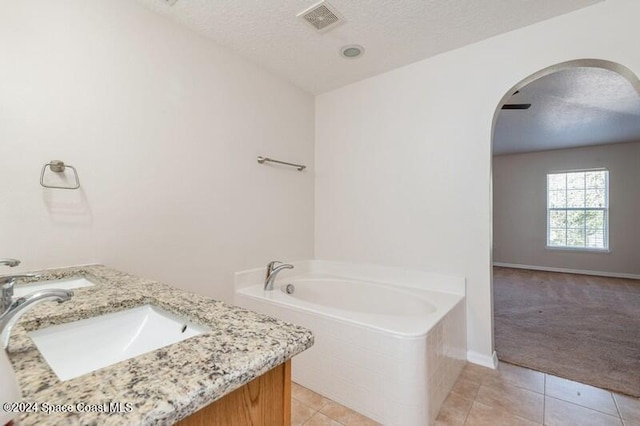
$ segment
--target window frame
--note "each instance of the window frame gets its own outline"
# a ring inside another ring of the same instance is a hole
[[[545,193],[546,199],[546,239],[545,248],[549,250],[572,251],[578,251],[602,253],[610,253],[610,231],[609,233],[610,225],[609,219],[610,217],[610,207],[609,190],[610,172],[607,168],[602,167],[598,168],[593,168],[566,170],[547,171],[546,176],[546,189]],[[571,208],[567,207],[563,208],[551,208],[549,200],[549,175],[558,174],[563,174],[587,172],[596,172],[598,171],[605,171],[605,207],[601,208]],[[551,230],[550,221],[550,212],[553,211],[574,211],[599,210],[604,212],[604,231],[603,240],[604,248],[594,247],[558,246],[554,245],[550,245]]]

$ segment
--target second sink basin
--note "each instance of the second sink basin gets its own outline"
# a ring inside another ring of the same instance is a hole
[[[47,362],[60,380],[65,381],[136,356],[155,350],[203,333],[208,330],[204,327],[190,323],[179,317],[149,304],[135,308],[65,324],[56,325],[28,333]]]
[[[65,279],[57,280],[42,281],[26,284],[19,284],[14,286],[13,298],[22,297],[38,290],[53,289],[74,289],[96,285],[85,277],[74,277]]]

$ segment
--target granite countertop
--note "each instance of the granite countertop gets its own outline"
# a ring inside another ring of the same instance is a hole
[[[98,412],[47,413],[43,411],[21,414],[21,425],[92,425],[117,425],[172,424],[240,387],[313,345],[313,335],[308,329],[149,280],[99,265],[41,271],[45,280],[85,276],[97,285],[76,289],[72,300],[60,304],[45,302],[26,312],[14,328],[9,342],[8,353],[17,375],[25,402],[47,403],[49,407],[59,404],[78,404],[131,403],[131,412],[102,413]],[[151,304],[208,328],[208,332],[70,380],[61,382],[41,356],[27,332],[49,326],[123,310],[146,304]]]

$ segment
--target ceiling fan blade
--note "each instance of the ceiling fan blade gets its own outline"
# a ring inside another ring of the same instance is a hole
[[[531,106],[531,104],[506,104],[502,106],[503,111],[504,110],[525,110],[530,108]]]

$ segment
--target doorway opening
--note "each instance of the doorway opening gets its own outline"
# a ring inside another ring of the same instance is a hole
[[[590,385],[640,397],[640,338],[640,262],[640,142],[640,80],[627,67],[608,61],[589,59],[565,62],[543,69],[515,85],[503,98],[494,117],[492,144],[493,243],[493,296],[494,346],[500,360]]]

